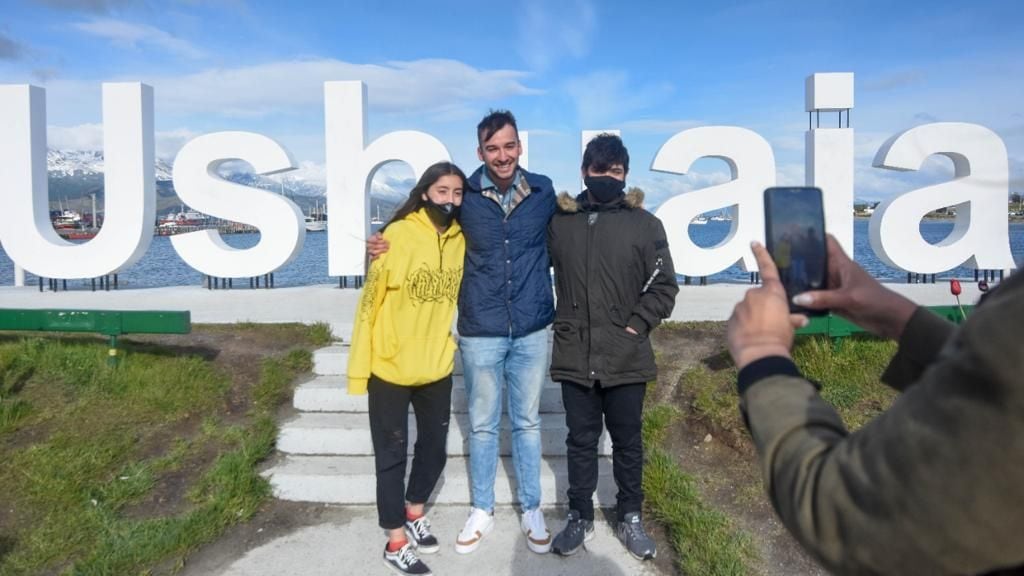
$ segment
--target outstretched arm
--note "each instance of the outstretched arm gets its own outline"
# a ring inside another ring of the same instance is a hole
[[[829,235],[827,239],[829,270],[829,289],[807,292],[794,297],[794,303],[814,309],[829,309],[877,336],[898,340],[901,347],[883,377],[883,381],[895,388],[902,390],[915,381],[925,367],[933,361],[941,347],[956,328],[953,324],[927,311],[901,295],[884,287],[845,254],[833,236]]]
[[[829,570],[841,574],[971,574],[1024,563],[1024,553],[1015,529],[1024,521],[1024,513],[1016,503],[1024,500],[1024,419],[1019,418],[1019,406],[1024,405],[1024,389],[1018,382],[1024,359],[1015,349],[1024,320],[1024,294],[1009,294],[978,311],[955,337],[956,341],[891,408],[857,432],[849,435],[836,411],[819,397],[817,386],[803,378],[789,357],[793,322],[774,265],[759,244],[754,249],[765,285],[749,291],[729,321],[729,349],[739,368],[740,407],[757,449],[767,493],[782,522],[798,541]],[[904,327],[909,338],[913,321]]]

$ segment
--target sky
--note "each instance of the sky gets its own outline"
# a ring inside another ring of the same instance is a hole
[[[492,108],[514,111],[521,131],[529,131],[530,170],[551,176],[557,190],[579,191],[580,137],[583,130],[619,129],[632,157],[628,183],[645,189],[651,207],[674,195],[729,180],[725,163],[711,158],[698,161],[685,176],[648,170],[659,148],[675,133],[698,126],[741,126],[761,134],[773,147],[779,185],[804,184],[805,77],[816,72],[854,72],[855,103],[850,122],[855,131],[855,197],[878,201],[952,176],[951,161],[933,156],[918,172],[895,172],[871,167],[874,155],[888,137],[918,125],[939,121],[974,122],[993,130],[1007,146],[1012,192],[1024,191],[1024,59],[1019,33],[1024,3],[1017,1],[676,1],[525,0],[518,2],[397,1],[267,2],[255,0],[5,0],[0,23],[0,84],[33,84],[46,89],[49,146],[62,149],[102,149],[101,82],[142,81],[154,87],[158,155],[170,159],[190,138],[222,130],[247,130],[270,136],[285,146],[301,165],[300,174],[315,181],[324,179],[323,81],[362,80],[368,89],[370,139],[395,130],[420,130],[438,138],[467,173],[477,167],[475,125]],[[412,174],[403,164],[382,169],[380,177],[399,181]]]

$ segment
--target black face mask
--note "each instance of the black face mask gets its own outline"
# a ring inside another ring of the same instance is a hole
[[[424,205],[427,214],[434,225],[440,228],[447,228],[458,212],[458,208],[452,203],[437,204],[428,198]]]
[[[624,193],[625,182],[609,176],[588,176],[584,178],[584,185],[595,201],[602,204],[612,202]]]

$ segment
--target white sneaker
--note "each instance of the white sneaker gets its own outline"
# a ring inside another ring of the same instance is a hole
[[[533,552],[539,554],[545,554],[550,551],[552,539],[551,535],[546,526],[543,514],[540,508],[524,511],[521,520],[521,529],[526,536],[528,548]]]
[[[486,534],[490,532],[494,525],[494,521],[492,513],[477,508],[473,508],[462,530],[458,535],[455,548],[456,552],[462,554],[468,554],[474,551],[478,547],[480,542]]]

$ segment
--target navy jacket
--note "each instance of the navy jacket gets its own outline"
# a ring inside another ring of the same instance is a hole
[[[466,242],[465,266],[459,296],[458,332],[465,336],[503,336],[520,337],[545,327],[553,321],[554,313],[550,263],[546,241],[547,226],[556,209],[556,198],[550,178],[520,169],[521,176],[530,187],[530,194],[514,207],[507,217],[497,201],[481,193],[482,165],[470,177],[460,210],[459,219]]]

